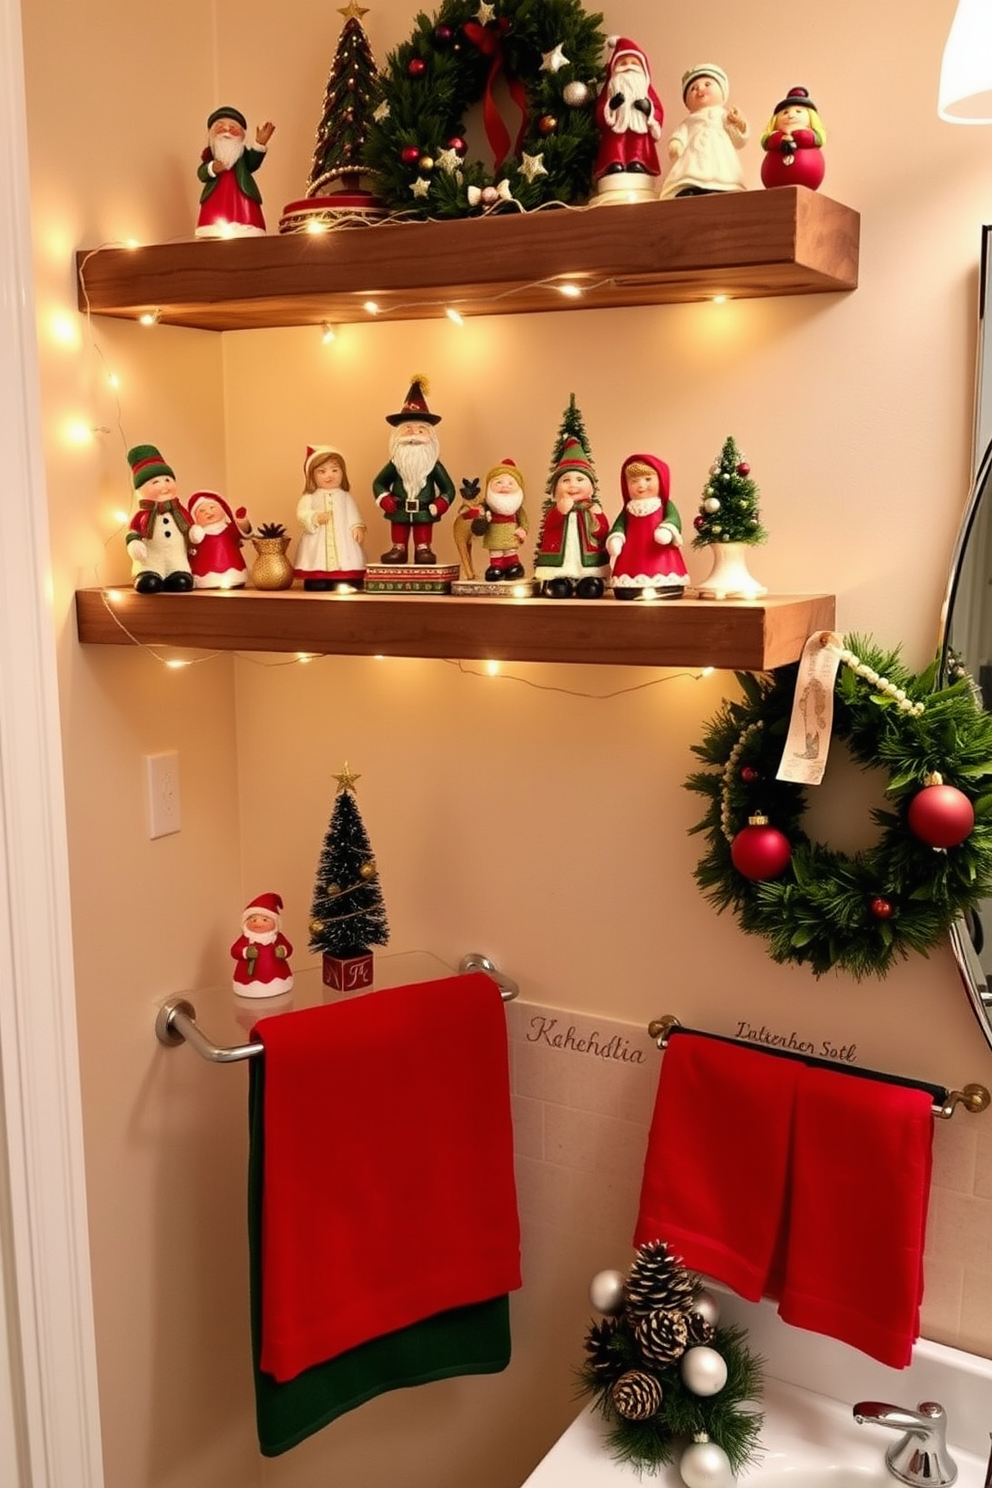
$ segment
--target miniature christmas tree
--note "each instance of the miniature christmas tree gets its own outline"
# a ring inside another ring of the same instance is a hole
[[[712,549],[713,567],[708,579],[696,590],[699,599],[754,599],[768,590],[748,572],[745,549],[766,541],[767,533],[761,523],[756,482],[750,477],[750,466],[740,453],[732,436],[725,440],[719,459],[711,467],[694,526],[693,547]]]
[[[750,477],[750,467],[739,451],[733,437],[727,437],[718,461],[711,467],[698,514],[694,520],[696,534],[692,542],[695,548],[730,542],[756,545],[767,540],[767,533],[761,524],[756,483]]]
[[[388,927],[376,863],[353,790],[358,777],[345,762],[342,772],[336,775],[338,786],[333,811],[321,852],[311,908],[309,949],[323,954],[323,981],[338,990],[352,991],[372,985],[372,957],[369,947],[388,943]]]
[[[362,177],[373,174],[365,161],[366,136],[373,110],[377,105],[380,91],[379,77],[369,41],[361,20],[368,11],[352,0],[338,12],[345,17],[325,90],[321,118],[318,126],[305,199],[285,206],[280,231],[308,230],[315,221],[328,221],[348,215],[383,216],[385,205],[362,185]]]

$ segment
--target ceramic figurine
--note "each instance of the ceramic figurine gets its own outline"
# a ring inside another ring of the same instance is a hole
[[[822,122],[807,90],[802,87],[793,87],[779,103],[761,138],[761,145],[765,152],[761,169],[762,184],[767,188],[785,185],[803,185],[814,190],[820,186],[826,172],[822,149],[826,136]]]
[[[727,74],[715,64],[704,64],[685,71],[682,80],[683,101],[689,111],[669,140],[668,151],[670,165],[660,192],[661,199],[746,189],[739,154],[749,136],[748,125],[736,108],[727,104],[730,88]]]
[[[404,403],[399,412],[385,416],[393,430],[389,443],[390,459],[373,481],[373,491],[377,505],[389,521],[392,547],[380,558],[383,564],[403,564],[407,562],[411,537],[414,545],[413,563],[433,565],[438,562],[431,546],[432,528],[453,502],[456,494],[452,480],[439,458],[439,441],[435,426],[440,422],[440,416],[430,412],[426,402],[428,386],[425,378],[414,374]]]
[[[576,438],[568,438],[552,474],[550,492],[538,539],[534,576],[541,582],[541,593],[550,598],[598,599],[604,594],[610,571],[605,541],[610,526],[598,499],[595,473],[586,451]]]
[[[330,446],[308,446],[304,463],[305,488],[295,513],[302,529],[295,557],[294,576],[303,581],[304,590],[319,591],[362,588],[366,561],[362,545],[367,529],[352,496],[344,457]]]
[[[252,525],[243,506],[233,512],[227,502],[214,491],[201,491],[194,494],[189,503],[190,516],[203,535],[189,550],[189,560],[195,589],[224,589],[245,587],[248,580],[248,571],[243,552],[243,540],[252,534]]]
[[[462,575],[466,580],[473,581],[476,577],[473,561],[473,539],[484,531],[484,522],[481,511],[481,480],[477,477],[463,479],[459,489],[460,506],[455,514],[452,527],[454,543],[459,556]]]
[[[230,106],[213,110],[207,120],[207,143],[203,150],[197,175],[202,184],[199,213],[195,232],[198,237],[223,237],[264,234],[266,230],[261,207],[261,195],[253,176],[264,160],[268,143],[276,127],[269,121],[256,128],[254,146],[246,145],[247,120],[240,111]]]
[[[656,145],[661,137],[664,113],[661,101],[651,85],[650,68],[646,55],[627,38],[612,37],[608,43],[612,48],[606,71],[606,79],[596,102],[596,121],[602,134],[593,170],[594,180],[614,174],[625,173],[657,178],[662,174]]]
[[[279,928],[283,902],[277,893],[268,892],[257,896],[245,907],[242,918],[242,933],[232,945],[230,953],[235,962],[232,985],[235,993],[242,997],[260,998],[278,996],[289,992],[293,985],[293,976],[289,961],[293,948]]]
[[[133,586],[140,593],[191,591],[195,585],[189,558],[189,547],[204,538],[203,530],[194,524],[189,513],[176,496],[177,485],[174,471],[163,459],[157,448],[151,445],[138,445],[129,450],[127,456],[136,493],[140,493],[139,508],[131,519],[125,538],[126,550],[131,561]]]
[[[519,559],[519,550],[527,535],[529,520],[523,505],[524,489],[522,476],[513,460],[505,459],[488,472],[475,521],[481,525],[481,540],[488,559],[484,577],[487,582],[516,581],[524,578],[524,568]]]
[[[612,588],[614,597],[621,600],[644,599],[680,599],[689,579],[682,553],[681,520],[676,506],[670,499],[670,470],[665,462],[651,454],[633,454],[624,461],[621,471],[622,509],[611,528],[605,544],[612,558]]]

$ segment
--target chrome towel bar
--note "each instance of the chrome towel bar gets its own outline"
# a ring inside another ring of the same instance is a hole
[[[197,1024],[195,1006],[185,998],[174,998],[160,1005],[155,1022],[155,1035],[162,1044],[171,1047],[187,1042],[202,1058],[214,1063],[229,1064],[252,1058],[264,1051],[260,1040],[227,1047],[214,1045],[202,1032]],[[496,982],[504,1003],[517,997],[519,989],[516,982],[499,971],[491,960],[480,953],[468,953],[459,964],[459,973],[464,974],[476,971],[483,971]],[[264,1005],[260,1000],[258,1012],[260,1017],[264,1016]]]
[[[750,1048],[759,1048],[760,1052],[787,1059],[797,1059],[806,1064],[826,1068],[836,1068],[845,1073],[926,1090],[933,1096],[933,1115],[935,1119],[950,1119],[958,1105],[962,1105],[969,1113],[977,1114],[986,1110],[992,1102],[992,1096],[987,1088],[979,1084],[968,1084],[960,1090],[950,1090],[926,1082],[894,1076],[859,1066],[845,1067],[834,1060],[824,1059],[774,1047],[764,1048],[745,1040],[707,1033],[704,1037],[717,1039],[725,1043],[738,1043]],[[666,1015],[648,1024],[648,1034],[656,1043],[659,1049],[664,1050],[671,1035],[677,1031],[692,1032],[696,1030],[685,1029],[675,1015]]]

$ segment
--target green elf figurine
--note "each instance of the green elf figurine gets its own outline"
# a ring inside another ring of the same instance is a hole
[[[389,521],[392,547],[380,557],[383,564],[403,564],[407,562],[411,534],[414,542],[414,563],[434,565],[437,560],[431,546],[432,527],[450,507],[456,495],[453,481],[439,459],[439,442],[436,427],[441,417],[429,411],[426,400],[429,389],[426,379],[421,374],[414,374],[403,406],[399,412],[385,416],[393,429],[389,443],[390,460],[374,479],[373,492],[377,505]]]
[[[215,109],[207,119],[207,144],[203,150],[197,176],[203,184],[195,236],[218,238],[236,236],[265,234],[266,229],[261,207],[261,196],[253,175],[264,160],[268,142],[274,130],[274,123],[266,122],[256,129],[254,148],[245,144],[247,125],[245,117],[239,110],[226,106]]]

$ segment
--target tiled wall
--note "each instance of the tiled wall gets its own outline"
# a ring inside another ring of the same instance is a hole
[[[632,1255],[631,1242],[647,1135],[662,1056],[645,1028],[518,1002],[508,1005],[518,1160],[519,1200],[524,1232],[525,1273],[558,1290],[559,1326],[575,1327],[578,1342],[590,1312],[586,1293],[589,1277],[604,1267],[626,1268]],[[976,1117],[959,1108],[952,1119],[935,1121],[933,1182],[927,1234],[922,1333],[927,1337],[992,1358],[992,1111]]]

